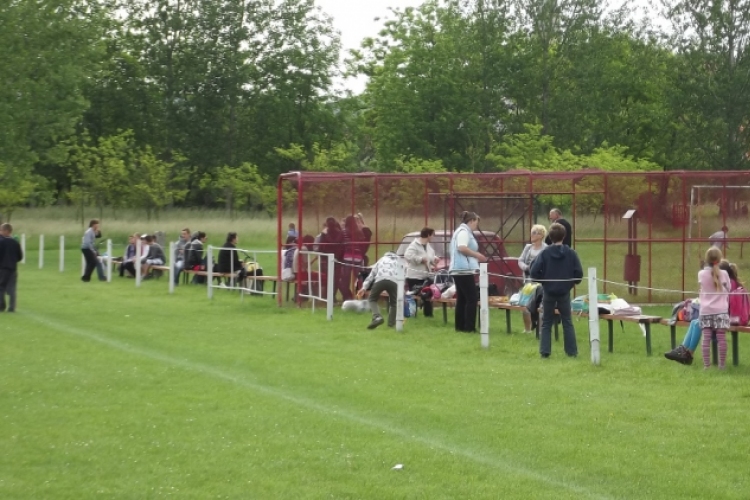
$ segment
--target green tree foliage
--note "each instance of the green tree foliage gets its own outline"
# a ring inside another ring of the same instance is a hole
[[[691,159],[692,165],[682,167],[733,170],[747,168],[750,163],[748,156],[750,149],[750,61],[750,0],[664,0],[667,15],[674,29],[674,45],[681,57],[675,80],[675,116],[687,141],[693,145],[697,153]]]
[[[485,171],[484,157],[490,149],[496,131],[502,124],[508,113],[503,101],[502,86],[502,47],[507,24],[506,12],[493,2],[477,1],[462,6],[457,2],[427,1],[420,8],[394,12],[394,19],[388,21],[378,38],[365,40],[362,51],[355,53],[352,62],[371,78],[366,96],[372,106],[366,117],[367,133],[372,135],[380,172],[395,169],[395,160],[403,155],[427,159],[440,159],[449,170]]]
[[[26,168],[10,166],[0,161],[0,220],[3,220],[3,215],[9,222],[14,211],[31,200],[34,193],[38,191],[44,191],[46,180],[33,174]]]
[[[249,163],[245,163],[237,167],[224,166],[214,170],[212,175],[206,174],[201,182],[201,188],[209,192],[216,191],[218,201],[224,201],[230,218],[235,218],[236,208],[242,208],[258,206],[265,206],[270,212],[275,209],[274,203],[276,195],[276,191],[265,176],[261,175],[257,166]]]
[[[96,67],[102,48],[102,9],[98,2],[83,0],[54,0],[42,2],[14,1],[4,2],[0,8],[0,106],[0,160],[16,167],[30,167],[38,160],[45,160],[48,153],[60,139],[72,133],[87,103],[82,91],[84,82]]]

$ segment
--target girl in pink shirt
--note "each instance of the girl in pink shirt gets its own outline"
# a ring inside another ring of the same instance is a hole
[[[710,367],[710,349],[712,334],[716,335],[719,353],[719,369],[724,369],[727,349],[726,338],[725,334],[730,325],[728,310],[730,285],[730,279],[727,272],[718,267],[723,257],[721,252],[718,248],[712,247],[707,252],[705,257],[706,267],[698,273],[698,279],[700,286],[700,316],[699,320],[703,335],[702,346],[702,353],[705,370]]]

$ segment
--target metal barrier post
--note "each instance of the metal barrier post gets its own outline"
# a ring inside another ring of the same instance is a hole
[[[65,246],[65,239],[64,235],[61,235],[59,241],[60,241],[59,262],[59,270],[61,273],[64,272]]]
[[[487,263],[480,263],[480,275],[479,279],[480,287],[480,330],[481,344],[482,348],[487,349],[489,348],[489,317],[488,294],[488,280]]]
[[[329,321],[333,319],[334,297],[335,295],[334,284],[334,273],[335,259],[334,254],[327,254],[328,261],[327,284],[327,296],[326,300],[327,308],[327,318]]]
[[[40,235],[39,240],[39,269],[43,269],[44,265],[44,235]]]
[[[136,257],[134,261],[135,275],[136,273],[135,280],[135,286],[140,288],[141,280],[141,263],[142,243],[139,237],[136,242]]]
[[[175,257],[176,245],[173,240],[169,245],[169,271],[168,275],[169,281],[169,293],[172,294],[174,293],[175,279],[175,264],[176,266]]]
[[[107,270],[106,274],[107,282],[111,284],[112,278],[112,240],[107,238]]]
[[[589,329],[591,352],[591,360],[593,365],[600,365],[600,340],[598,306],[598,298],[596,276],[596,268],[593,267],[588,269],[589,310]]]
[[[397,286],[396,323],[395,328],[397,332],[403,331],[404,317],[404,285],[405,279],[404,274],[404,267],[399,262],[397,265]]]
[[[209,244],[207,251],[206,269],[207,271],[207,294],[209,299],[213,299],[213,268],[212,264],[213,260],[213,247]]]

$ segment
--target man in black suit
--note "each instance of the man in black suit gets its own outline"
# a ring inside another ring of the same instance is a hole
[[[9,296],[8,312],[14,312],[16,308],[17,265],[23,258],[22,250],[19,244],[12,236],[13,227],[8,223],[0,225],[0,312],[6,312],[5,294]]]
[[[562,244],[572,248],[572,228],[569,222],[563,218],[561,209],[556,208],[552,208],[549,213],[549,217],[550,225],[554,223],[560,224],[565,228],[566,232],[565,236]],[[549,234],[545,240],[546,245],[551,245],[552,243]]]

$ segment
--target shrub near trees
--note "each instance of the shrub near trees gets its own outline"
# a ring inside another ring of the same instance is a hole
[[[249,208],[274,210],[274,183],[280,173],[295,169],[329,171],[438,171],[493,172],[521,167],[536,170],[573,170],[583,166],[618,171],[630,169],[746,169],[750,160],[750,57],[748,50],[750,0],[663,0],[662,11],[643,21],[627,10],[605,11],[603,0],[426,0],[419,8],[393,9],[377,38],[363,40],[361,48],[347,55],[346,71],[370,78],[362,95],[340,95],[333,83],[341,71],[339,39],[330,19],[309,0],[134,0],[117,9],[113,3],[90,0],[52,0],[41,5],[15,1],[0,7],[0,115],[0,210],[9,215],[18,206],[68,202],[80,207],[139,207],[152,217],[171,205],[224,206],[229,214]]]

